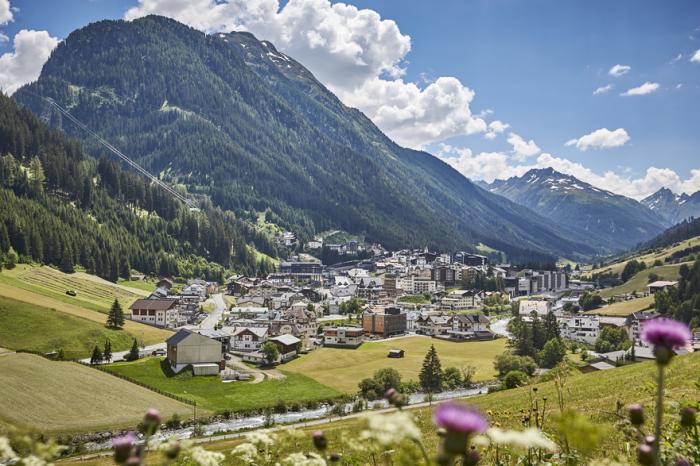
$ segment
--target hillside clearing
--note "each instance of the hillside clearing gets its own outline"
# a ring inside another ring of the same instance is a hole
[[[137,361],[117,363],[104,366],[106,370],[126,376],[166,392],[196,401],[198,406],[211,411],[231,411],[272,407],[281,400],[288,404],[330,399],[339,396],[340,392],[319,383],[310,378],[300,374],[286,374],[285,378],[278,380],[267,379],[259,383],[240,382],[222,383],[218,376],[204,376],[194,377],[189,370],[174,375],[163,358],[145,358]]]
[[[306,375],[325,385],[350,394],[358,392],[358,383],[364,378],[371,377],[376,370],[389,367],[397,369],[401,374],[404,381],[417,380],[423,360],[431,345],[435,346],[443,368],[451,366],[458,367],[474,366],[477,370],[473,379],[481,381],[494,378],[493,360],[506,349],[506,339],[499,339],[487,341],[454,343],[421,336],[413,336],[378,342],[365,342],[358,350],[331,348],[319,348],[285,365],[285,370]],[[390,349],[403,349],[406,353],[404,358],[390,359],[386,356]]]
[[[100,371],[70,362],[53,362],[32,354],[10,354],[0,357],[0,384],[3,388],[0,400],[0,419],[10,424],[47,433],[81,432],[135,426],[142,418],[149,406],[156,406],[166,418],[177,412],[187,418],[192,412],[192,407]]]
[[[664,259],[670,256],[675,252],[700,244],[700,236],[697,236],[678,243],[677,244],[643,254],[636,254],[625,257],[618,262],[596,269],[592,270],[586,273],[593,274],[597,274],[611,272],[615,274],[620,274],[628,262],[633,259],[647,263],[647,266],[651,266],[656,260],[664,261]]]
[[[71,359],[88,358],[96,344],[102,349],[107,340],[111,341],[113,351],[128,350],[132,343],[132,336],[123,331],[107,329],[101,324],[85,319],[38,306],[4,297],[0,297],[0,346],[16,350],[23,349],[45,353],[62,349],[66,358]]]
[[[613,304],[589,311],[585,312],[585,314],[589,314],[609,316],[627,316],[633,313],[647,309],[654,304],[654,296],[646,296],[644,297],[618,302]]]
[[[147,295],[147,291],[109,282],[96,276],[81,272],[67,274],[47,266],[33,266],[19,263],[13,270],[3,270],[0,274],[0,282],[9,285],[46,296],[70,304],[74,304],[94,311],[107,312],[115,298],[119,299],[123,306],[127,307],[136,300]],[[68,290],[76,291],[76,297],[65,295]]]
[[[640,271],[624,284],[614,287],[601,290],[600,295],[605,298],[608,298],[617,295],[635,292],[641,293],[646,292],[646,288],[649,282],[649,275],[653,273],[657,275],[659,280],[677,280],[679,276],[679,271],[681,264],[673,264],[669,265],[659,266]]]
[[[4,296],[19,301],[36,305],[44,308],[53,309],[60,312],[89,320],[104,325],[106,320],[106,315],[101,313],[86,309],[73,304],[69,304],[43,295],[28,291],[5,284],[0,283],[0,296]],[[173,332],[132,321],[126,319],[124,327],[125,331],[146,345],[164,342]]]

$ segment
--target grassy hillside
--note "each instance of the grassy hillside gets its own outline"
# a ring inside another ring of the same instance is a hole
[[[128,350],[131,346],[133,338],[130,334],[124,331],[107,329],[103,325],[93,321],[63,313],[50,309],[0,296],[0,346],[16,350],[20,349],[44,352],[44,353],[62,349],[66,358],[76,359],[89,357],[95,345],[103,347],[106,341],[111,340],[113,351]]]
[[[162,358],[145,358],[134,362],[115,363],[104,367],[109,371],[126,376],[156,388],[197,402],[197,406],[212,411],[257,409],[267,407],[273,407],[280,399],[289,404],[329,399],[339,396],[340,392],[321,384],[310,378],[300,374],[288,374],[280,380],[266,379],[259,383],[239,382],[223,383],[218,376],[194,377],[188,370],[174,375]]]
[[[625,256],[612,263],[599,268],[594,269],[588,272],[590,274],[598,274],[610,272],[616,274],[620,274],[623,270],[627,262],[633,259],[644,262],[650,267],[657,259],[662,261],[673,253],[694,246],[700,245],[700,236],[697,236],[674,244],[670,246],[650,251],[646,251]]]
[[[626,316],[638,311],[641,311],[647,309],[654,304],[654,296],[645,296],[643,297],[629,300],[615,303],[604,307],[586,312],[586,314],[590,314],[610,316]]]
[[[163,396],[100,371],[69,362],[52,362],[38,356],[29,354],[0,354],[0,384],[2,391],[0,398],[0,420],[20,427],[38,430],[45,433],[80,432],[134,426],[140,421],[148,407],[156,405],[167,418],[176,412],[187,418],[192,412],[192,407]]]
[[[0,272],[0,282],[56,299],[65,302],[78,305],[85,308],[106,313],[111,305],[115,298],[119,299],[123,306],[127,307],[137,299],[149,295],[147,290],[110,282],[93,275],[81,272],[67,274],[48,266],[35,266],[20,264],[13,269]],[[76,291],[77,295],[73,297],[65,294],[69,290]],[[151,290],[156,287],[150,285]]]
[[[635,292],[645,292],[649,281],[649,277],[652,273],[657,275],[659,280],[677,280],[679,276],[679,271],[681,264],[667,265],[649,268],[642,271],[636,274],[629,280],[623,284],[612,288],[603,289],[600,293],[605,299],[615,295]]]
[[[653,409],[654,401],[653,379],[655,367],[653,362],[645,362],[602,372],[587,374],[572,374],[566,379],[563,393],[565,408],[574,410],[585,415],[589,420],[593,421],[604,434],[594,456],[599,457],[619,457],[632,464],[636,464],[634,448],[628,448],[618,423],[626,414],[617,410],[618,403],[623,406],[633,403],[640,403],[648,410]],[[499,423],[504,428],[522,429],[522,410],[528,408],[532,387],[528,386],[471,398],[465,401],[476,406],[489,415],[491,423]],[[675,358],[667,370],[666,417],[677,416],[678,408],[677,402],[697,400],[698,390],[694,385],[698,380],[700,372],[700,352]],[[360,419],[347,419],[306,429],[310,435],[311,431],[322,430],[329,441],[329,448],[342,454],[352,452],[337,448],[340,443],[340,438],[359,431],[365,427]],[[430,451],[434,454],[437,443],[437,433],[431,420],[432,408],[419,408],[410,410],[423,434]],[[558,412],[556,404],[557,394],[553,381],[535,384],[538,390],[535,396],[548,399],[544,431],[551,432],[552,416]],[[232,448],[243,440],[236,439],[207,443],[204,448],[228,454]],[[87,466],[111,464],[111,458],[99,458],[77,463],[69,460],[64,463]],[[310,440],[303,440],[298,448],[313,451]],[[155,455],[148,464],[162,464]],[[226,464],[241,464],[233,461]]]
[[[506,339],[499,339],[490,341],[457,343],[438,340],[426,337],[409,337],[380,342],[366,342],[357,350],[330,348],[320,348],[285,365],[285,370],[304,374],[326,385],[348,393],[357,393],[359,383],[363,378],[371,377],[376,370],[389,367],[397,369],[405,381],[417,379],[423,360],[431,345],[435,346],[443,367],[453,366],[457,367],[472,366],[476,368],[475,380],[485,380],[494,378],[493,359],[505,350]],[[406,357],[398,359],[389,359],[387,356],[389,349],[404,349]]]
[[[76,305],[68,302],[68,296],[61,300],[35,292],[9,285],[0,281],[0,296],[35,305],[43,308],[50,309],[73,316],[83,318],[101,325],[105,324],[106,318],[105,314]],[[144,344],[152,344],[162,342],[169,337],[173,333],[171,331],[154,327],[136,322],[125,320],[124,330]]]

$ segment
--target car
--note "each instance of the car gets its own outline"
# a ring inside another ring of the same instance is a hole
[[[74,290],[67,290],[66,293],[67,295],[75,297],[76,295],[77,297],[77,292]]]

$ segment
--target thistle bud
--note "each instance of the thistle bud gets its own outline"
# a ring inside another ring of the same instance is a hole
[[[655,442],[655,437],[652,435],[648,435],[644,437],[644,441],[646,445],[653,446]]]
[[[632,424],[633,425],[638,427],[644,424],[645,420],[644,417],[644,411],[642,406],[638,404],[633,404],[628,407],[629,419]]]
[[[172,442],[167,448],[165,451],[165,454],[168,459],[173,459],[177,458],[181,450],[181,444],[178,442]]]
[[[696,425],[696,409],[692,407],[683,407],[680,411],[680,424],[684,427],[692,427]]]
[[[334,452],[329,455],[329,461],[332,462],[339,462],[341,458],[341,455],[338,453]]]
[[[654,455],[653,450],[651,446],[644,444],[640,444],[637,449],[637,455],[638,461],[641,465],[646,466],[651,466],[654,462]]]
[[[319,431],[317,431],[313,433],[312,438],[315,448],[321,451],[324,451],[327,447],[328,442],[323,432]]]
[[[684,458],[678,458],[675,464],[675,466],[691,466],[691,463],[687,460]]]
[[[152,407],[147,410],[147,411],[144,417],[143,424],[144,434],[151,435],[155,433],[161,425],[162,419],[160,414],[158,410]]]
[[[399,392],[394,388],[390,388],[384,393],[384,398],[391,404],[395,406],[400,407],[405,404],[404,399],[400,392]]]
[[[116,463],[125,463],[129,457],[136,440],[136,438],[133,433],[129,433],[123,436],[113,439],[114,459]]]
[[[141,464],[141,458],[138,456],[131,456],[127,459],[126,464],[126,466],[140,466]]]
[[[476,451],[475,450],[471,450],[464,458],[464,465],[467,466],[476,466],[479,462],[481,458],[480,454]]]

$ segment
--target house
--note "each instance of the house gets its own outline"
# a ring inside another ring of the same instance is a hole
[[[359,347],[363,341],[363,329],[356,327],[328,327],[323,330],[324,345],[334,347],[355,348]]]
[[[321,282],[323,273],[323,265],[319,262],[283,262],[279,264],[279,275],[296,281],[310,281]]]
[[[673,287],[677,286],[678,282],[676,281],[655,281],[648,284],[647,287],[648,294],[652,295],[660,291],[666,291],[669,287]]]
[[[177,299],[160,298],[155,299],[138,299],[130,306],[131,314],[131,319],[135,321],[160,327],[173,328],[177,325],[179,312],[177,307],[178,303]]]
[[[226,327],[219,330],[209,329],[199,329],[194,331],[199,334],[218,341],[222,344],[222,354],[228,353],[231,348],[231,340],[233,333],[234,329],[230,327]]]
[[[232,346],[234,351],[247,352],[259,351],[263,343],[268,340],[269,329],[266,327],[240,327],[235,330],[232,336]]]
[[[483,301],[483,293],[475,290],[454,290],[440,300],[440,308],[444,310],[455,310],[475,308],[479,307]]]
[[[221,342],[185,329],[180,329],[178,332],[166,340],[167,350],[167,359],[174,372],[179,372],[188,365],[192,365],[193,369],[194,375],[214,375],[219,373],[219,364],[222,359],[222,344]]]
[[[455,340],[476,340],[493,339],[494,335],[489,329],[489,320],[482,314],[469,314],[465,315],[457,315],[452,317],[451,322],[451,328],[444,333],[448,339]]]
[[[285,334],[268,339],[277,346],[280,356],[279,360],[282,362],[286,362],[297,357],[298,351],[301,344],[301,340],[293,335]]]
[[[648,321],[660,317],[660,315],[655,311],[640,311],[632,314],[627,317],[627,325],[629,337],[633,342],[641,344],[641,333],[643,325]]]
[[[372,277],[361,277],[358,282],[355,294],[358,298],[370,301],[375,301],[384,295],[383,284],[381,279]]]
[[[563,318],[558,319],[561,336],[564,338],[589,344],[594,345],[600,334],[600,322],[598,316],[592,315],[576,315],[571,317]]]
[[[519,300],[519,316],[529,317],[534,311],[539,317],[543,317],[547,315],[551,309],[551,305],[548,301],[540,300]]]
[[[384,337],[392,335],[401,334],[407,332],[407,317],[406,313],[402,312],[401,308],[393,306],[389,307],[377,306],[363,313],[362,318],[362,324],[364,332],[373,335],[378,335]]]
[[[390,349],[388,353],[388,357],[391,358],[403,358],[405,354],[404,350],[402,349]]]
[[[452,329],[452,317],[445,315],[432,315],[428,314],[419,316],[415,323],[416,332],[427,335],[440,335],[445,334]]]

